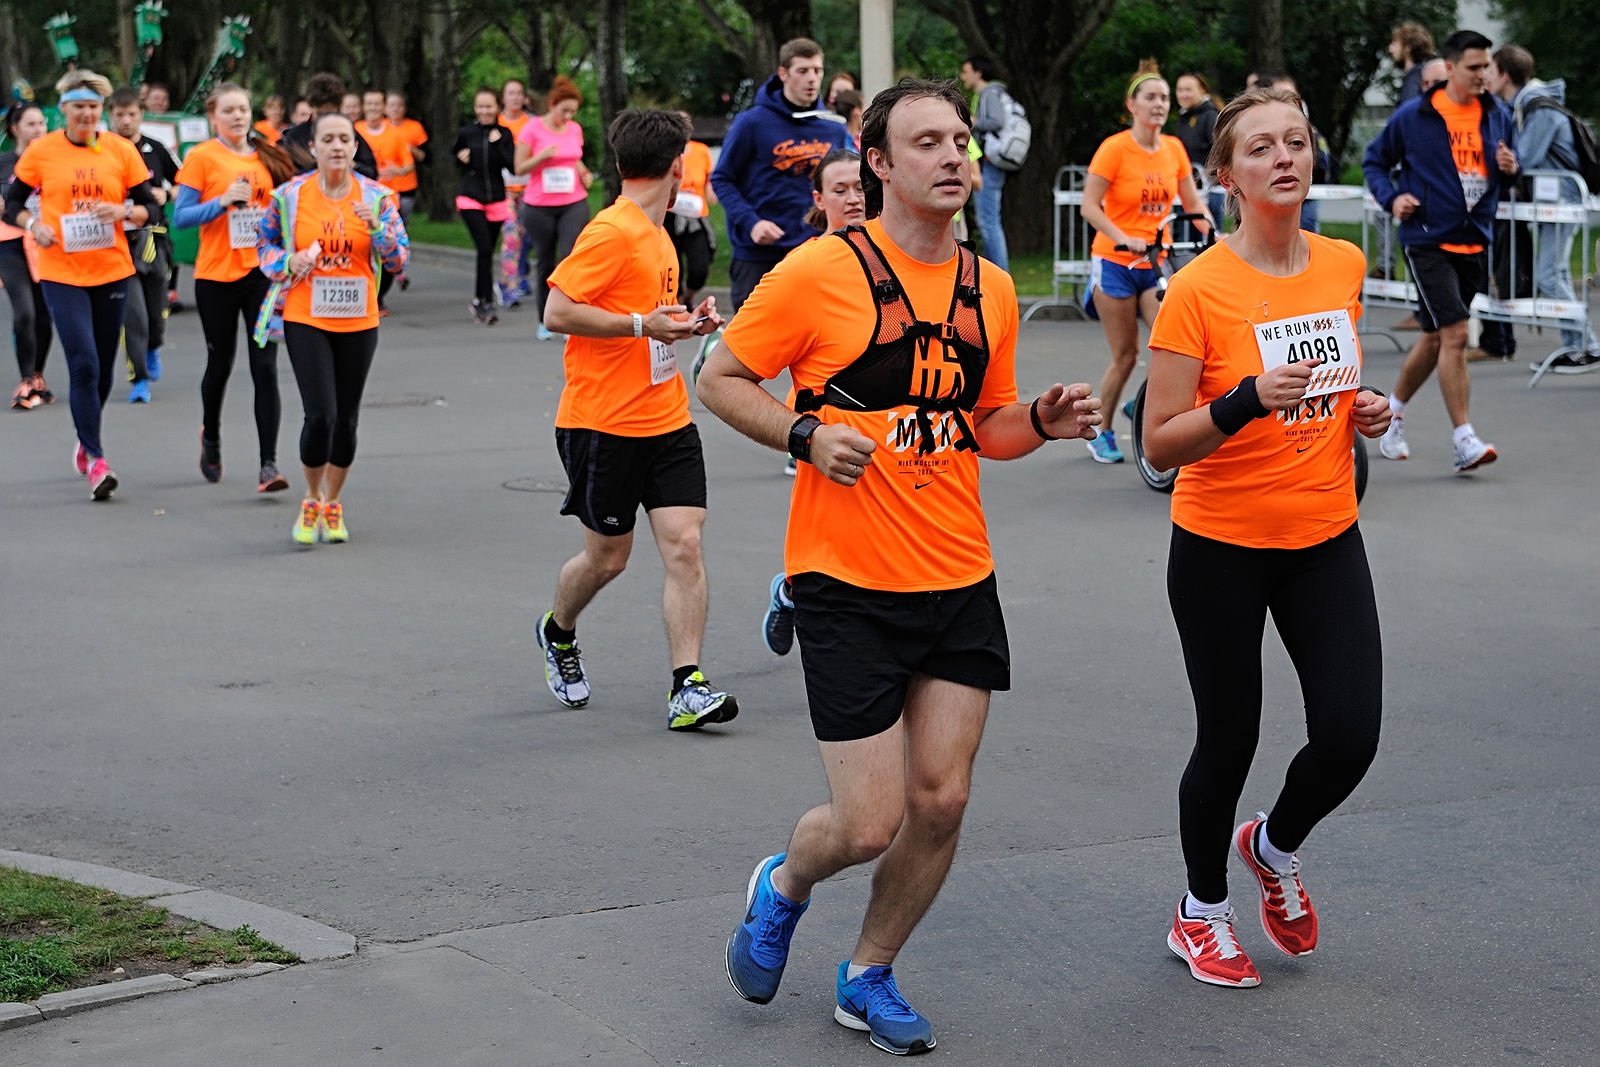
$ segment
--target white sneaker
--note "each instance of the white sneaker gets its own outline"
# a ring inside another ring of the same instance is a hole
[[[1387,429],[1379,441],[1380,452],[1386,458],[1392,460],[1406,460],[1409,456],[1409,447],[1406,441],[1403,426],[1403,417],[1394,414]]]
[[[1464,473],[1486,464],[1494,462],[1498,457],[1493,445],[1484,442],[1473,432],[1463,440],[1453,443],[1455,473]]]

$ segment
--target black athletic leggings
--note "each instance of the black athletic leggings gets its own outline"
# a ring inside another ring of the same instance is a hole
[[[202,431],[207,440],[218,441],[225,390],[234,363],[241,317],[244,323],[251,375],[254,387],[254,409],[261,465],[276,464],[276,446],[281,418],[281,403],[278,385],[275,342],[259,347],[251,337],[259,309],[271,284],[257,268],[231,282],[195,278],[194,285],[196,304],[206,342],[207,360],[200,387],[203,407]]]
[[[584,199],[562,207],[545,207],[522,203],[518,205],[520,222],[527,236],[527,246],[537,253],[536,280],[534,287],[539,317],[542,324],[547,299],[549,278],[561,260],[570,253],[579,235],[589,220],[588,201]]]
[[[44,299],[42,286],[33,280],[28,268],[21,238],[0,242],[0,283],[4,288],[12,306],[12,328],[17,361],[21,379],[27,379],[41,373],[53,338],[52,320]]]
[[[493,285],[494,281],[494,257],[495,249],[503,223],[489,221],[483,210],[463,209],[459,213],[468,230],[475,249],[475,297],[485,307],[495,305]]]
[[[300,441],[301,464],[312,469],[328,464],[343,468],[351,467],[356,449],[356,431],[362,395],[377,346],[378,330],[374,328],[348,333],[329,332],[303,323],[285,322],[285,344],[302,399],[304,420]]]
[[[1169,557],[1168,589],[1196,707],[1198,737],[1179,789],[1180,829],[1190,891],[1202,902],[1217,903],[1227,898],[1227,861],[1236,810],[1258,741],[1262,696],[1261,645],[1268,610],[1298,674],[1303,692],[1308,741],[1293,759],[1269,819],[1272,844],[1285,851],[1296,851],[1313,827],[1355,790],[1376,754],[1381,713],[1382,661],[1379,627],[1369,568],[1359,530],[1353,523],[1345,532],[1318,545],[1296,550],[1246,548],[1202,537],[1174,526]]]
[[[683,273],[680,291],[686,295],[696,293],[705,285],[713,255],[709,233],[709,219],[695,220],[700,225],[682,232],[669,225],[669,234],[683,262]]]

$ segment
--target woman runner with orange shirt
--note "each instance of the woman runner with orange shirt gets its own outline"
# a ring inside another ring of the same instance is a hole
[[[81,68],[67,73],[56,85],[67,127],[35,139],[17,162],[0,219],[31,233],[39,247],[39,273],[44,298],[59,334],[70,375],[70,405],[77,436],[73,466],[89,482],[93,500],[107,500],[119,483],[105,458],[100,435],[102,412],[111,390],[133,264],[122,222],[143,226],[159,209],[142,156],[129,140],[99,133],[105,97],[112,92],[107,78]],[[39,195],[36,210],[26,206],[36,190]]]
[[[1097,232],[1091,247],[1091,277],[1084,310],[1100,320],[1112,355],[1098,390],[1106,420],[1098,436],[1086,445],[1092,457],[1100,463],[1122,463],[1112,424],[1120,396],[1138,360],[1139,318],[1152,323],[1158,307],[1156,268],[1143,260],[1148,246],[1158,241],[1158,227],[1178,197],[1188,213],[1206,212],[1194,182],[1189,160],[1178,138],[1160,133],[1170,108],[1168,86],[1152,63],[1145,62],[1129,84],[1125,104],[1132,120],[1130,129],[1106,139],[1093,155],[1084,189],[1082,216]],[[1210,232],[1209,224],[1198,223],[1201,232]]]
[[[236,355],[240,320],[244,323],[258,437],[258,492],[278,492],[289,486],[275,464],[281,408],[275,343],[259,344],[249,335],[271,284],[259,269],[255,230],[267,207],[272,189],[295,172],[286,150],[251,137],[249,93],[240,85],[223,82],[211,91],[204,106],[217,136],[191,149],[176,178],[175,227],[200,227],[194,284],[196,305],[206,343],[206,365],[201,381],[202,414],[199,467],[206,481],[216,484],[223,475],[220,423],[225,393]]]
[[[1385,396],[1360,384],[1361,354],[1355,331],[1366,261],[1358,247],[1299,229],[1299,210],[1311,183],[1313,137],[1296,93],[1259,87],[1236,98],[1219,115],[1209,167],[1238,209],[1239,228],[1174,275],[1153,329],[1143,437],[1149,462],[1162,470],[1181,466],[1173,496],[1168,591],[1197,711],[1198,737],[1179,789],[1180,831],[1189,884],[1168,933],[1168,944],[1201,982],[1236,987],[1259,985],[1260,974],[1234,938],[1227,880],[1229,844],[1261,890],[1259,914],[1268,939],[1287,955],[1308,955],[1318,944],[1318,920],[1300,880],[1297,851],[1313,827],[1351,794],[1375,756],[1381,711],[1382,655],[1371,577],[1357,519],[1352,473],[1352,433],[1378,438],[1390,420]],[[1292,760],[1272,812],[1232,827],[1259,735],[1262,694],[1261,641],[1269,611],[1302,683],[1308,741]]]
[[[399,273],[407,264],[409,245],[392,190],[353,171],[357,139],[353,122],[332,112],[318,117],[312,129],[312,149],[317,158],[317,171],[291,180],[276,189],[259,227],[257,247],[263,273],[275,281],[289,282],[282,311],[285,343],[301,394],[304,417],[299,449],[308,489],[291,536],[300,545],[347,542],[350,534],[343,518],[341,493],[354,458],[360,401],[378,342],[377,280],[381,269]]]

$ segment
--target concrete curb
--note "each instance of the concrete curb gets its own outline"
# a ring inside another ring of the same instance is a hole
[[[304,917],[193,886],[88,863],[0,849],[0,865],[12,866],[33,874],[56,877],[146,900],[153,906],[166,908],[171,914],[226,930],[248,924],[266,939],[310,962],[349,957],[357,952],[356,937]],[[283,964],[260,963],[244,968],[216,968],[192,971],[181,977],[161,974],[45,995],[33,1003],[0,1003],[0,1031],[155,994],[266,974],[285,969]]]

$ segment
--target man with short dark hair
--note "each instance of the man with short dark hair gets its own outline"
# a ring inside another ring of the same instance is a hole
[[[1578,170],[1578,157],[1570,121],[1562,111],[1547,104],[1565,105],[1565,79],[1542,81],[1533,77],[1535,59],[1528,50],[1512,43],[1494,52],[1488,74],[1489,89],[1512,108],[1518,155],[1522,170]],[[1569,302],[1576,301],[1570,267],[1572,246],[1579,228],[1575,222],[1538,223],[1538,243],[1533,265],[1533,283],[1540,297]],[[1600,345],[1591,331],[1587,336],[1578,329],[1561,329],[1562,346],[1568,350],[1557,356],[1549,368],[1556,373],[1582,373],[1600,367]],[[1557,199],[1562,204],[1583,204],[1583,195],[1576,180],[1562,177],[1557,183]],[[1529,295],[1524,288],[1515,295]],[[1531,364],[1537,370],[1544,361]]]
[[[338,75],[328,72],[319,72],[311,76],[306,83],[305,99],[314,114],[308,121],[284,128],[279,144],[287,150],[302,174],[315,169],[311,147],[316,120],[321,115],[340,110],[346,96],[345,83]],[[354,169],[362,175],[375,181],[379,179],[376,155],[357,127],[354,132],[356,147],[354,158]],[[353,126],[358,126],[360,115],[351,121]],[[360,97],[355,99],[359,110]]]
[[[761,861],[747,886],[747,913],[725,948],[728,975],[740,997],[770,1003],[782,978],[791,936],[816,884],[850,866],[879,859],[859,940],[837,971],[835,1019],[896,1055],[926,1051],[936,1045],[931,1026],[899,993],[891,964],[945,881],[956,846],[991,691],[1009,689],[1009,653],[979,489],[978,453],[1001,460],[1025,456],[1050,439],[1092,438],[1101,415],[1088,385],[1053,385],[1031,404],[1016,402],[1015,355],[1018,311],[1012,279],[954,242],[950,220],[970,193],[969,110],[954,84],[906,79],[875,97],[864,115],[862,139],[867,222],[800,247],[767,275],[725,334],[698,379],[698,394],[707,407],[748,437],[800,460],[785,546],[809,706],[831,798],[802,816],[784,852]],[[761,384],[789,370],[800,418]]]
[[[583,526],[583,549],[560,570],[553,609],[541,619],[537,637],[544,654],[547,683],[558,700],[568,707],[585,707],[591,694],[576,641],[577,618],[598,592],[623,571],[631,553],[636,512],[643,505],[666,571],[662,602],[673,672],[668,702],[668,730],[683,731],[734,719],[739,707],[732,695],[714,689],[698,665],[707,612],[707,583],[701,548],[706,509],[706,481],[700,436],[690,417],[686,387],[676,364],[675,341],[716,331],[723,322],[709,296],[688,315],[678,301],[678,258],[663,222],[681,183],[689,126],[673,112],[628,109],[614,119],[607,135],[622,182],[620,198],[592,218],[550,278],[545,320],[551,331],[568,335],[564,352],[565,382],[555,418],[557,447],[570,481],[561,513],[578,517]]]
[[[135,272],[129,286],[124,321],[124,342],[132,385],[128,397],[130,403],[150,403],[150,383],[159,381],[162,372],[159,348],[164,344],[171,248],[163,218],[151,218],[145,227],[134,229],[125,224]],[[165,146],[140,132],[144,111],[136,90],[126,86],[113,92],[106,100],[105,109],[112,131],[136,145],[150,173],[151,190],[159,204],[165,204],[179,167]]]
[[[733,311],[737,311],[764,274],[793,249],[819,233],[804,221],[813,205],[811,177],[820,160],[833,148],[853,148],[843,117],[823,108],[819,96],[823,74],[823,54],[819,44],[804,37],[788,41],[779,49],[779,69],[758,89],[754,105],[733,119],[710,181],[725,211],[732,256],[729,268]]]
[[[1405,405],[1436,368],[1445,405],[1453,427],[1452,447],[1455,472],[1464,473],[1496,460],[1497,450],[1478,436],[1469,418],[1470,381],[1465,352],[1471,299],[1486,283],[1485,246],[1491,241],[1496,207],[1505,186],[1518,171],[1513,131],[1506,108],[1485,89],[1490,40],[1477,32],[1462,29],[1443,42],[1446,81],[1398,108],[1366,152],[1363,168],[1369,189],[1382,208],[1400,220],[1399,237],[1419,299],[1417,318],[1423,335],[1408,353],[1389,401],[1394,417],[1379,446],[1384,457],[1400,461],[1410,456],[1402,419]],[[1397,183],[1390,172],[1399,167]]]
[[[1002,221],[1002,193],[1008,172],[993,164],[986,155],[979,158],[980,181],[974,196],[975,215],[985,257],[1002,270],[1009,271],[1008,247]],[[1003,127],[1007,116],[1005,104],[1006,90],[1004,84],[993,79],[996,64],[985,56],[973,56],[964,61],[960,70],[961,81],[968,90],[976,94],[976,105],[973,120],[973,132],[979,134],[980,148],[987,148],[985,135],[998,134]]]

